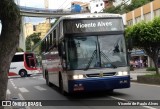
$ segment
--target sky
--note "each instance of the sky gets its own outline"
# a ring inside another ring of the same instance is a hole
[[[71,2],[73,1],[77,1],[88,2],[91,0],[48,0],[49,2],[49,9],[66,9],[70,7],[71,6]],[[22,6],[25,6],[38,8],[42,8],[46,7],[44,5],[44,0],[16,0],[14,1]],[[32,24],[37,24],[45,21],[45,20],[44,18],[40,18],[26,17],[25,19],[25,23],[30,22],[34,23]],[[116,0],[116,4],[115,5],[119,3],[120,3],[121,0]],[[1,32],[1,23],[0,25],[0,34]]]
[[[65,9],[70,8],[71,4],[72,1],[76,1],[89,2],[90,0],[48,0],[49,2],[49,9]],[[39,8],[43,8],[45,7],[44,4],[44,0],[15,0],[15,1],[22,6],[31,7]],[[33,24],[37,24],[45,21],[44,18],[40,18],[26,17],[25,20],[26,24],[28,22],[32,22]]]
[[[78,1],[85,2],[89,2],[90,0],[48,0],[49,4],[49,9],[65,9],[70,8],[71,4],[72,1]],[[44,5],[44,0],[15,0],[16,2],[22,6],[33,7],[38,8],[42,8],[46,7]],[[31,22],[35,24],[37,24],[41,22],[44,22],[44,18],[40,18],[26,17],[25,20],[25,22]],[[119,2],[117,2],[121,0],[116,0],[116,3],[120,3]]]
[[[89,2],[90,0],[48,0],[49,4],[49,9],[65,9],[70,8],[71,4],[72,1],[76,1]],[[16,2],[22,6],[30,7],[41,8],[45,8],[44,4],[44,0],[15,0]],[[27,23],[30,22],[34,24],[37,24],[45,21],[45,19],[43,18],[29,17],[25,17],[25,21],[23,21]]]
[[[64,8],[62,9],[66,8],[65,9],[70,7],[71,6],[71,2],[74,1],[88,2],[92,0],[48,0],[49,2],[49,8],[52,9],[60,9]],[[16,1],[22,6],[27,6],[31,7],[44,8],[44,0],[14,0]],[[121,0],[116,0],[116,3],[114,3],[115,5],[121,2]]]
[[[71,6],[71,2],[73,1],[77,1],[88,2],[91,0],[48,0],[49,2],[49,9],[63,9],[61,8],[65,9],[70,7]],[[15,0],[18,1],[21,6],[27,6],[31,7],[44,8],[44,0]]]

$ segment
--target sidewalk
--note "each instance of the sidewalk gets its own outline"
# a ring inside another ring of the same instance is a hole
[[[155,73],[155,71],[146,71],[146,68],[141,68],[139,69],[134,69],[134,71],[130,71],[131,81],[137,81],[137,76],[139,75],[143,75]]]

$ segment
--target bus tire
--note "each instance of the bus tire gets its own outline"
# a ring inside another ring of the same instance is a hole
[[[24,70],[20,70],[19,73],[19,75],[22,77],[26,77],[27,75],[27,71],[23,69]]]
[[[50,87],[51,87],[51,83],[49,82],[49,78],[48,73],[45,73],[46,84]]]
[[[59,80],[59,85],[60,93],[65,96],[68,94],[64,91],[63,80],[61,75],[60,73]]]

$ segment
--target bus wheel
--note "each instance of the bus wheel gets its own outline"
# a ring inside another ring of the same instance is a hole
[[[48,73],[45,74],[46,84],[51,87],[51,83],[49,82],[49,78]]]
[[[21,77],[26,77],[27,75],[27,71],[25,70],[21,70],[20,69],[19,74]]]

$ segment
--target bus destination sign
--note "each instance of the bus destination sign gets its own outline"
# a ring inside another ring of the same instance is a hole
[[[98,19],[94,20],[70,20],[64,21],[64,33],[75,33],[90,32],[99,32],[114,31],[122,31],[123,29],[123,24],[122,19]]]

